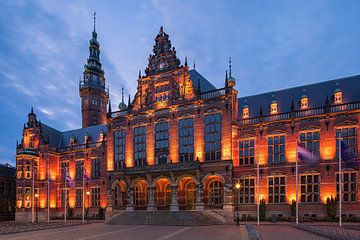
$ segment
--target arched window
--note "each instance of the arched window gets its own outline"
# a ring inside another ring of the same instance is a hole
[[[223,203],[223,183],[219,180],[212,180],[209,184],[209,205],[215,206],[221,206]]]
[[[243,108],[243,118],[248,118],[249,116],[249,108],[246,104]]]

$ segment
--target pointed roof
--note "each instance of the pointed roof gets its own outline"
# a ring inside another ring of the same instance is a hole
[[[180,60],[177,58],[175,48],[171,46],[171,42],[169,39],[169,35],[164,32],[161,25],[160,30],[155,39],[155,44],[153,47],[153,54],[150,54],[148,61],[148,65],[145,71],[146,75],[149,76],[178,69],[180,65]]]

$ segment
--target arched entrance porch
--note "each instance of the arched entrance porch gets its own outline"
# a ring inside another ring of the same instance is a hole
[[[170,210],[171,196],[172,192],[171,187],[171,182],[169,179],[165,178],[160,178],[155,181],[154,198],[155,205],[157,210]]]
[[[195,210],[196,196],[196,182],[194,178],[186,176],[187,177],[182,177],[178,182],[178,198],[179,210]]]

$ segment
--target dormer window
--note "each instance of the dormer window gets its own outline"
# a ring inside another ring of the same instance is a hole
[[[243,118],[248,118],[249,116],[249,108],[246,104],[243,108]]]
[[[306,95],[303,95],[300,101],[300,108],[303,109],[307,109],[309,107],[308,98]]]
[[[70,138],[70,146],[76,145],[75,144],[75,138],[71,137],[73,138]]]
[[[272,114],[276,114],[278,111],[278,105],[276,101],[275,100],[271,102],[270,109],[270,113]]]
[[[342,93],[341,89],[337,89],[336,91],[335,89],[334,98],[334,102],[335,104],[342,103]]]
[[[90,138],[90,137],[87,133],[84,138],[85,144],[89,142]]]
[[[104,134],[105,133],[101,132],[99,138],[99,139],[100,142],[104,141]]]

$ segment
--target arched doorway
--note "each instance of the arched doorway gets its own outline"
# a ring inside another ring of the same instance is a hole
[[[182,177],[178,182],[178,199],[179,209],[182,210],[195,210],[196,196],[196,184],[195,180],[191,177]]]
[[[154,194],[154,198],[157,211],[158,210],[168,210],[170,209],[171,197],[172,190],[171,189],[171,184],[170,180],[165,178],[160,178],[162,179],[158,179],[155,184]]]
[[[139,180],[134,183],[133,188],[134,204],[135,210],[146,210],[147,206],[147,182],[144,180]]]
[[[216,175],[211,175],[206,178],[204,182],[205,187],[204,190],[203,197],[204,195],[204,203],[206,207],[213,208],[222,208],[223,205],[224,191],[223,179],[220,177]]]
[[[118,181],[116,182],[115,182],[112,191],[113,189],[113,205],[114,209],[124,209],[127,203],[127,186],[125,182],[123,181]]]

